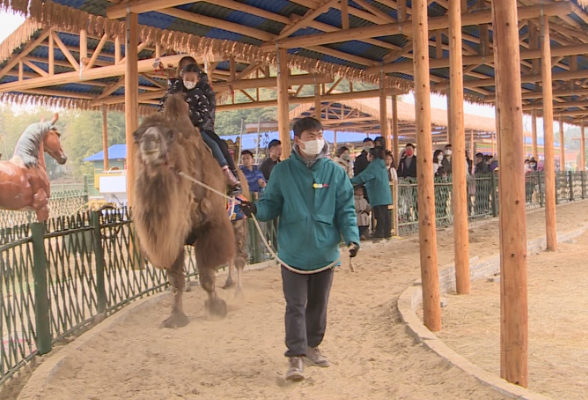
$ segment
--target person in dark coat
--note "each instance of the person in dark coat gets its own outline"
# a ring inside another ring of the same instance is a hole
[[[282,149],[280,140],[274,139],[269,142],[268,147],[268,156],[260,166],[259,169],[263,174],[266,181],[269,181],[271,173],[273,169],[281,160],[280,160]]]
[[[414,153],[414,144],[408,143],[405,147],[405,155],[401,159],[399,164],[398,173],[398,177],[411,178],[417,178],[417,159]]]
[[[444,167],[445,171],[448,175],[452,175],[452,145],[448,143],[445,147],[444,152],[444,157],[442,161],[442,166]]]
[[[374,143],[371,138],[367,138],[363,140],[363,148],[361,153],[355,160],[353,171],[354,176],[358,175],[366,169],[369,164],[367,157],[369,149],[374,148]]]
[[[488,185],[489,181],[485,179],[479,179],[485,177],[489,172],[488,164],[486,162],[483,153],[477,153],[476,155],[475,178],[476,176],[476,208],[477,214],[486,214],[489,210],[489,204],[490,190]]]

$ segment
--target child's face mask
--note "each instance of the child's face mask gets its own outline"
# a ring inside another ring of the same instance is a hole
[[[186,89],[191,90],[195,88],[196,86],[196,82],[190,81],[188,81],[184,80],[183,83]]]

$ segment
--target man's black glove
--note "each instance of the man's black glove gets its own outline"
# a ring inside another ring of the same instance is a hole
[[[360,247],[359,244],[355,243],[351,243],[348,247],[349,251],[349,255],[351,258],[356,257]]]
[[[256,214],[257,210],[255,203],[247,202],[249,201],[242,200],[241,203],[241,209],[244,214],[248,217],[251,217],[252,214]]]

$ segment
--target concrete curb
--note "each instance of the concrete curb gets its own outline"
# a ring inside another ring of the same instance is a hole
[[[107,331],[122,323],[130,316],[145,308],[151,307],[162,302],[169,295],[168,291],[139,300],[128,306],[99,323],[83,334],[72,342],[53,354],[49,353],[47,359],[41,363],[31,376],[17,398],[19,400],[42,399],[42,388],[49,384],[50,379],[57,373],[64,364],[68,357],[73,355],[83,350],[86,345],[103,332]],[[243,271],[263,270],[278,265],[275,261],[271,260],[259,264],[247,265]],[[226,275],[227,272],[216,275],[219,276]]]
[[[550,397],[537,393],[525,388],[512,384],[501,378],[475,365],[451,349],[432,332],[427,329],[416,314],[416,309],[422,302],[422,288],[420,280],[415,280],[414,284],[406,289],[398,298],[398,308],[402,319],[406,325],[407,333],[417,341],[436,353],[447,362],[474,377],[481,383],[490,387],[496,391],[509,398],[525,400],[552,400]],[[477,256],[470,260],[470,272],[472,280],[488,277],[500,271],[500,256],[496,255],[480,261]],[[453,263],[442,268],[439,273],[441,293],[446,293],[455,287],[455,267]],[[575,230],[558,234],[558,242],[565,242],[570,241],[584,233],[588,228],[588,224]],[[528,254],[544,250],[546,246],[546,238],[540,238],[528,242]]]

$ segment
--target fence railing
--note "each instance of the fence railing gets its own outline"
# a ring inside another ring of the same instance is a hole
[[[0,231],[0,336],[2,340],[0,347],[0,385],[36,355],[48,353],[55,343],[92,325],[96,320],[112,313],[135,299],[165,290],[168,284],[165,272],[150,265],[141,255],[130,217],[126,209],[109,209],[99,212],[85,212],[51,219],[45,223],[35,222]],[[268,258],[265,250],[260,247],[261,240],[250,225],[249,246],[250,262],[255,263]],[[185,271],[190,281],[198,275],[192,248],[187,246]],[[264,229],[270,243],[275,243],[275,225],[267,222]]]
[[[498,196],[499,173],[489,173],[468,178],[467,185],[468,217],[470,221],[498,216],[499,211]],[[397,186],[398,197],[397,201],[398,213],[398,230],[401,235],[407,235],[418,231],[417,188],[416,180],[404,179],[399,182]],[[558,172],[556,174],[556,203],[561,204],[572,201],[588,198],[588,181],[586,172]],[[453,224],[452,194],[452,183],[450,178],[435,178],[435,199],[436,221],[437,227],[446,227]],[[545,207],[545,181],[544,172],[533,172],[525,175],[525,194],[526,208],[529,210]]]

